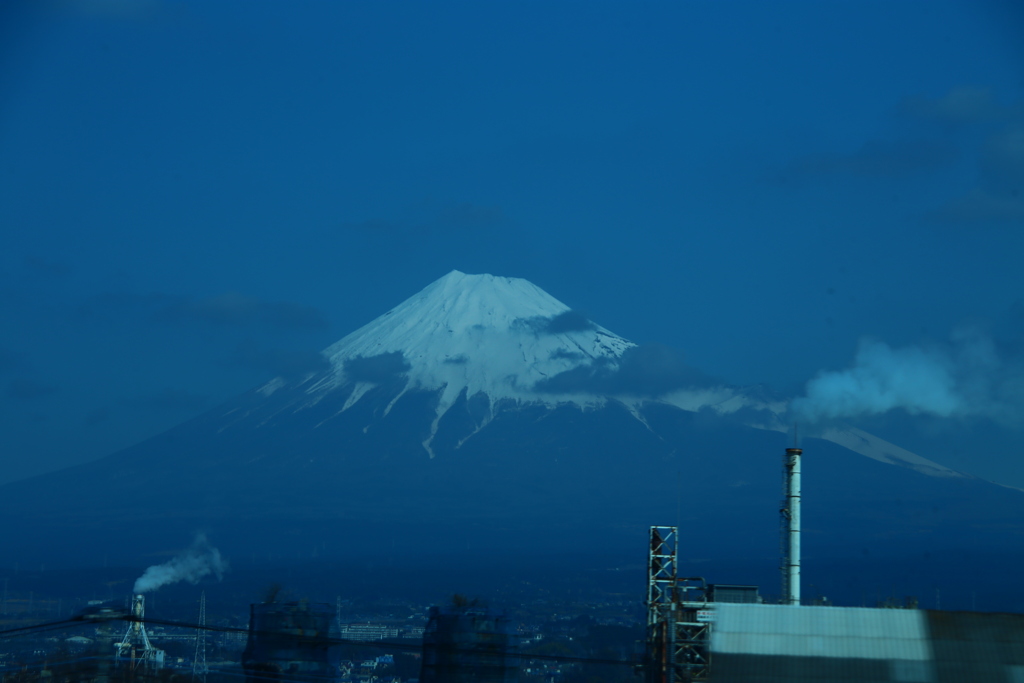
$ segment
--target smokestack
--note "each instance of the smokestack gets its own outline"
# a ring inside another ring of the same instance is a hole
[[[781,512],[782,516],[783,538],[785,550],[782,569],[783,579],[783,599],[787,604],[800,605],[800,575],[801,553],[800,541],[801,521],[801,464],[802,448],[787,448],[785,452],[784,465],[785,487],[785,498]]]
[[[145,616],[145,595],[139,594],[132,597],[131,604],[131,615],[135,617],[135,621],[133,621],[131,627],[135,632],[135,636],[137,639],[145,628],[142,621]]]

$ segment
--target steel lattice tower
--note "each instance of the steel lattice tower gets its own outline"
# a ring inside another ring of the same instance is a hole
[[[650,530],[647,607],[648,607],[646,676],[647,683],[683,683],[706,680],[709,672],[710,658],[709,646],[711,623],[707,600],[707,586],[702,578],[679,578],[678,573],[678,527],[654,526]]]

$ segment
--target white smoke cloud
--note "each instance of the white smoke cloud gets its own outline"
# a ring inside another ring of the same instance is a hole
[[[134,584],[134,593],[140,594],[154,591],[164,586],[182,581],[187,581],[193,584],[213,573],[219,581],[228,567],[227,561],[223,559],[219,551],[210,545],[204,534],[198,534],[190,548],[166,563],[150,566]]]
[[[792,400],[791,409],[798,420],[812,423],[824,420],[876,415],[900,408],[910,414],[950,418],[977,416],[987,417],[1006,424],[1017,424],[1024,415],[1024,364],[1002,357],[993,340],[976,330],[962,330],[954,334],[950,344],[893,348],[881,341],[866,339],[860,342],[852,367],[838,371],[823,371],[807,383],[805,396]]]

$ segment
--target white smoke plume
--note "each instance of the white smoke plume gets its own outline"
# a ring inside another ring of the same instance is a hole
[[[866,339],[860,342],[852,367],[837,371],[823,371],[807,383],[805,396],[792,400],[791,408],[797,420],[812,423],[824,420],[876,415],[900,408],[911,415],[926,415],[945,418],[984,417],[1009,425],[1019,424],[1024,414],[1024,363],[1000,355],[995,342],[977,330],[963,330],[954,334],[950,344],[893,348],[881,341]]]
[[[223,559],[219,551],[210,545],[204,534],[198,534],[190,548],[166,563],[150,566],[134,584],[134,593],[139,594],[154,591],[164,586],[182,581],[187,581],[193,584],[213,573],[219,581],[228,567],[227,561]]]

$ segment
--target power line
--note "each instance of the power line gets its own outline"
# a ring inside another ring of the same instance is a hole
[[[71,618],[62,620],[8,629],[0,631],[0,636],[19,635],[24,635],[43,630],[51,630],[58,627],[69,624],[78,624],[87,621],[79,618]]]

